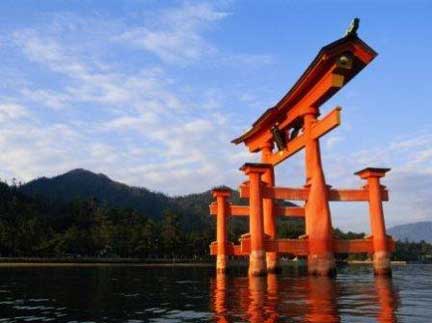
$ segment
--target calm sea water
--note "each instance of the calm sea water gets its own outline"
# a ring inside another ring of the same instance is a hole
[[[228,276],[216,275],[211,268],[158,268],[106,266],[102,267],[20,267],[0,268],[0,322],[216,322],[432,322],[432,265],[409,265],[394,268],[393,279],[374,278],[369,267],[353,267],[341,269],[336,279],[316,278],[287,273],[260,278],[248,278],[242,271]]]

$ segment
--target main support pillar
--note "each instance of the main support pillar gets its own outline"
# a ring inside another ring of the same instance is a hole
[[[327,193],[328,189],[326,184],[321,161],[319,141],[312,136],[312,127],[317,121],[316,117],[318,112],[316,108],[311,108],[304,114],[304,133],[306,141],[305,148],[306,180],[306,187],[310,188],[309,195],[305,205],[305,219],[306,233],[309,245],[308,264],[308,270],[309,274],[324,276],[331,276],[335,274],[335,262],[333,250],[332,229],[330,210],[329,206]]]
[[[269,198],[263,198],[263,210],[264,228],[264,232],[270,239],[275,240],[277,237],[277,233],[275,211],[274,203],[273,199]],[[270,273],[275,273],[280,271],[279,262],[277,252],[266,252],[266,257],[267,271]],[[274,167],[272,165],[262,176],[262,180],[266,185],[270,187],[274,187],[275,185]],[[269,142],[262,150],[262,154],[261,159],[262,163],[268,163],[271,161],[268,159],[272,156],[273,143]]]
[[[225,188],[221,188],[215,189],[212,192],[213,197],[216,198],[217,208],[217,256],[216,267],[218,273],[225,273],[227,269],[228,263],[228,254],[227,250],[228,246],[227,231],[227,199],[231,194],[230,190]]]
[[[250,185],[249,183],[250,191],[249,199],[250,205],[249,227],[250,229],[250,246],[249,269],[249,275],[256,276],[265,275],[267,270],[266,264],[265,245],[265,239],[263,223],[263,200],[261,176],[268,170],[271,165],[265,164],[259,164],[247,163],[242,166],[241,170],[249,177]]]
[[[380,184],[380,178],[385,176],[385,173],[391,169],[385,168],[366,168],[356,173],[354,173],[367,181],[367,186],[369,193],[369,208],[372,238],[374,251],[373,260],[374,271],[376,275],[391,275],[390,253],[388,245],[388,239],[386,233],[385,223],[383,211],[381,191],[383,187]]]

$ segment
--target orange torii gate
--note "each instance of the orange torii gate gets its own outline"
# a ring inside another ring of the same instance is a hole
[[[381,168],[366,168],[354,174],[367,182],[361,189],[334,189],[326,183],[321,160],[319,138],[340,125],[341,108],[337,107],[325,116],[318,120],[320,106],[336,93],[376,57],[377,53],[356,35],[359,20],[355,19],[350,29],[344,37],[322,48],[316,57],[290,91],[273,107],[264,112],[247,132],[232,141],[236,144],[244,143],[252,153],[261,152],[261,163],[246,163],[240,169],[249,179],[240,186],[240,197],[249,199],[249,206],[232,205],[228,201],[231,192],[227,189],[213,189],[213,195],[216,201],[210,205],[210,213],[217,216],[217,240],[210,245],[210,253],[217,256],[217,270],[222,273],[227,269],[228,256],[249,255],[249,275],[260,275],[278,270],[278,255],[284,253],[300,256],[308,256],[308,273],[319,275],[335,275],[335,253],[373,253],[373,265],[375,274],[391,274],[390,261],[390,254],[394,249],[394,241],[386,233],[382,202],[388,200],[388,193],[385,187],[380,184],[380,179],[391,169]],[[371,235],[365,239],[349,240],[333,239],[329,201],[364,201],[369,203]],[[305,171],[306,183],[302,188],[275,187],[274,167],[297,152],[305,148]],[[306,233],[298,239],[277,239],[276,216],[304,217]],[[249,216],[249,233],[242,235],[239,246],[227,240],[227,218],[231,216]],[[275,204],[275,199],[301,201],[305,201],[304,207],[280,207]],[[275,143],[278,151],[273,151]]]

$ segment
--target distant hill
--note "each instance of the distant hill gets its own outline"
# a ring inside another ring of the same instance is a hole
[[[83,169],[75,169],[64,174],[50,178],[43,177],[34,180],[22,186],[20,190],[24,193],[33,197],[38,197],[53,202],[61,202],[66,203],[76,199],[83,199],[94,198],[113,207],[130,208],[136,209],[151,218],[161,218],[163,211],[167,208],[174,207],[173,203],[173,199],[161,193],[153,192],[144,188],[132,187],[112,180],[104,174],[96,174],[90,171]]]
[[[403,241],[407,240],[413,242],[419,242],[423,240],[427,242],[432,243],[432,221],[426,221],[424,222],[419,222],[401,225],[395,226],[388,229],[388,233],[398,240]]]
[[[25,194],[36,199],[50,202],[54,204],[67,203],[77,199],[85,199],[96,198],[99,202],[104,203],[111,207],[135,209],[147,217],[154,219],[161,219],[164,213],[168,210],[174,210],[182,215],[182,221],[188,229],[201,228],[210,224],[211,220],[209,213],[209,205],[213,200],[210,190],[200,193],[184,195],[184,196],[171,197],[162,193],[151,191],[145,188],[134,187],[114,181],[104,174],[97,174],[85,169],[75,169],[61,175],[50,178],[44,177],[36,179],[25,184],[20,187],[20,191]],[[243,204],[248,201],[240,201],[238,192],[233,190],[232,193],[232,202],[236,204]],[[287,201],[286,205],[294,205]],[[243,223],[242,227],[248,223],[241,221]]]
[[[159,220],[167,210],[174,210],[178,213],[182,214],[182,221],[188,229],[199,228],[210,224],[211,220],[209,213],[209,205],[213,199],[210,190],[200,193],[182,196],[172,197],[159,192],[154,192],[144,188],[129,186],[125,184],[111,180],[109,177],[103,174],[97,174],[85,169],[76,169],[60,175],[50,178],[44,177],[36,179],[25,184],[20,187],[20,191],[25,194],[36,199],[50,202],[56,205],[60,203],[68,203],[77,199],[89,199],[94,198],[110,207],[134,209],[149,218]],[[233,191],[233,201],[239,202],[238,192]]]
[[[64,174],[50,178],[43,177],[19,186],[0,182],[0,257],[61,257],[74,255],[89,256],[159,258],[189,257],[207,259],[208,255],[208,246],[215,236],[215,217],[209,215],[209,205],[213,199],[210,191],[182,196],[172,197],[143,188],[132,187],[112,180],[105,175],[82,169],[76,169]],[[304,233],[304,221],[286,218],[278,218],[278,225],[281,237],[296,237]],[[248,219],[238,217],[229,220],[228,233],[230,241],[237,241],[240,235],[248,231]],[[237,191],[232,191],[232,204],[245,204],[248,200],[241,200]]]

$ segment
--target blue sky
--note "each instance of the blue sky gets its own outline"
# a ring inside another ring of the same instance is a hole
[[[353,17],[361,18],[359,35],[380,54],[372,63],[323,107],[323,113],[337,105],[342,106],[342,125],[321,140],[327,182],[335,187],[359,187],[362,183],[351,174],[366,166],[392,167],[392,171],[383,182],[390,188],[391,200],[386,207],[388,225],[432,219],[432,120],[430,106],[432,91],[430,79],[432,72],[432,4],[428,1],[326,1],[123,1],[4,1],[0,3],[1,16],[0,23],[0,166],[2,179],[16,178],[24,182],[40,176],[53,176],[78,167],[104,173],[119,181],[175,195],[203,191],[220,184],[236,187],[245,178],[237,169],[245,162],[257,159],[242,146],[234,146],[229,141],[243,132],[268,107],[273,105],[288,91],[322,46],[341,37]],[[336,225],[346,229],[366,230],[368,226],[367,205],[335,203],[332,207]],[[303,185],[304,180],[303,155],[300,153],[277,169],[277,184],[287,186]]]

